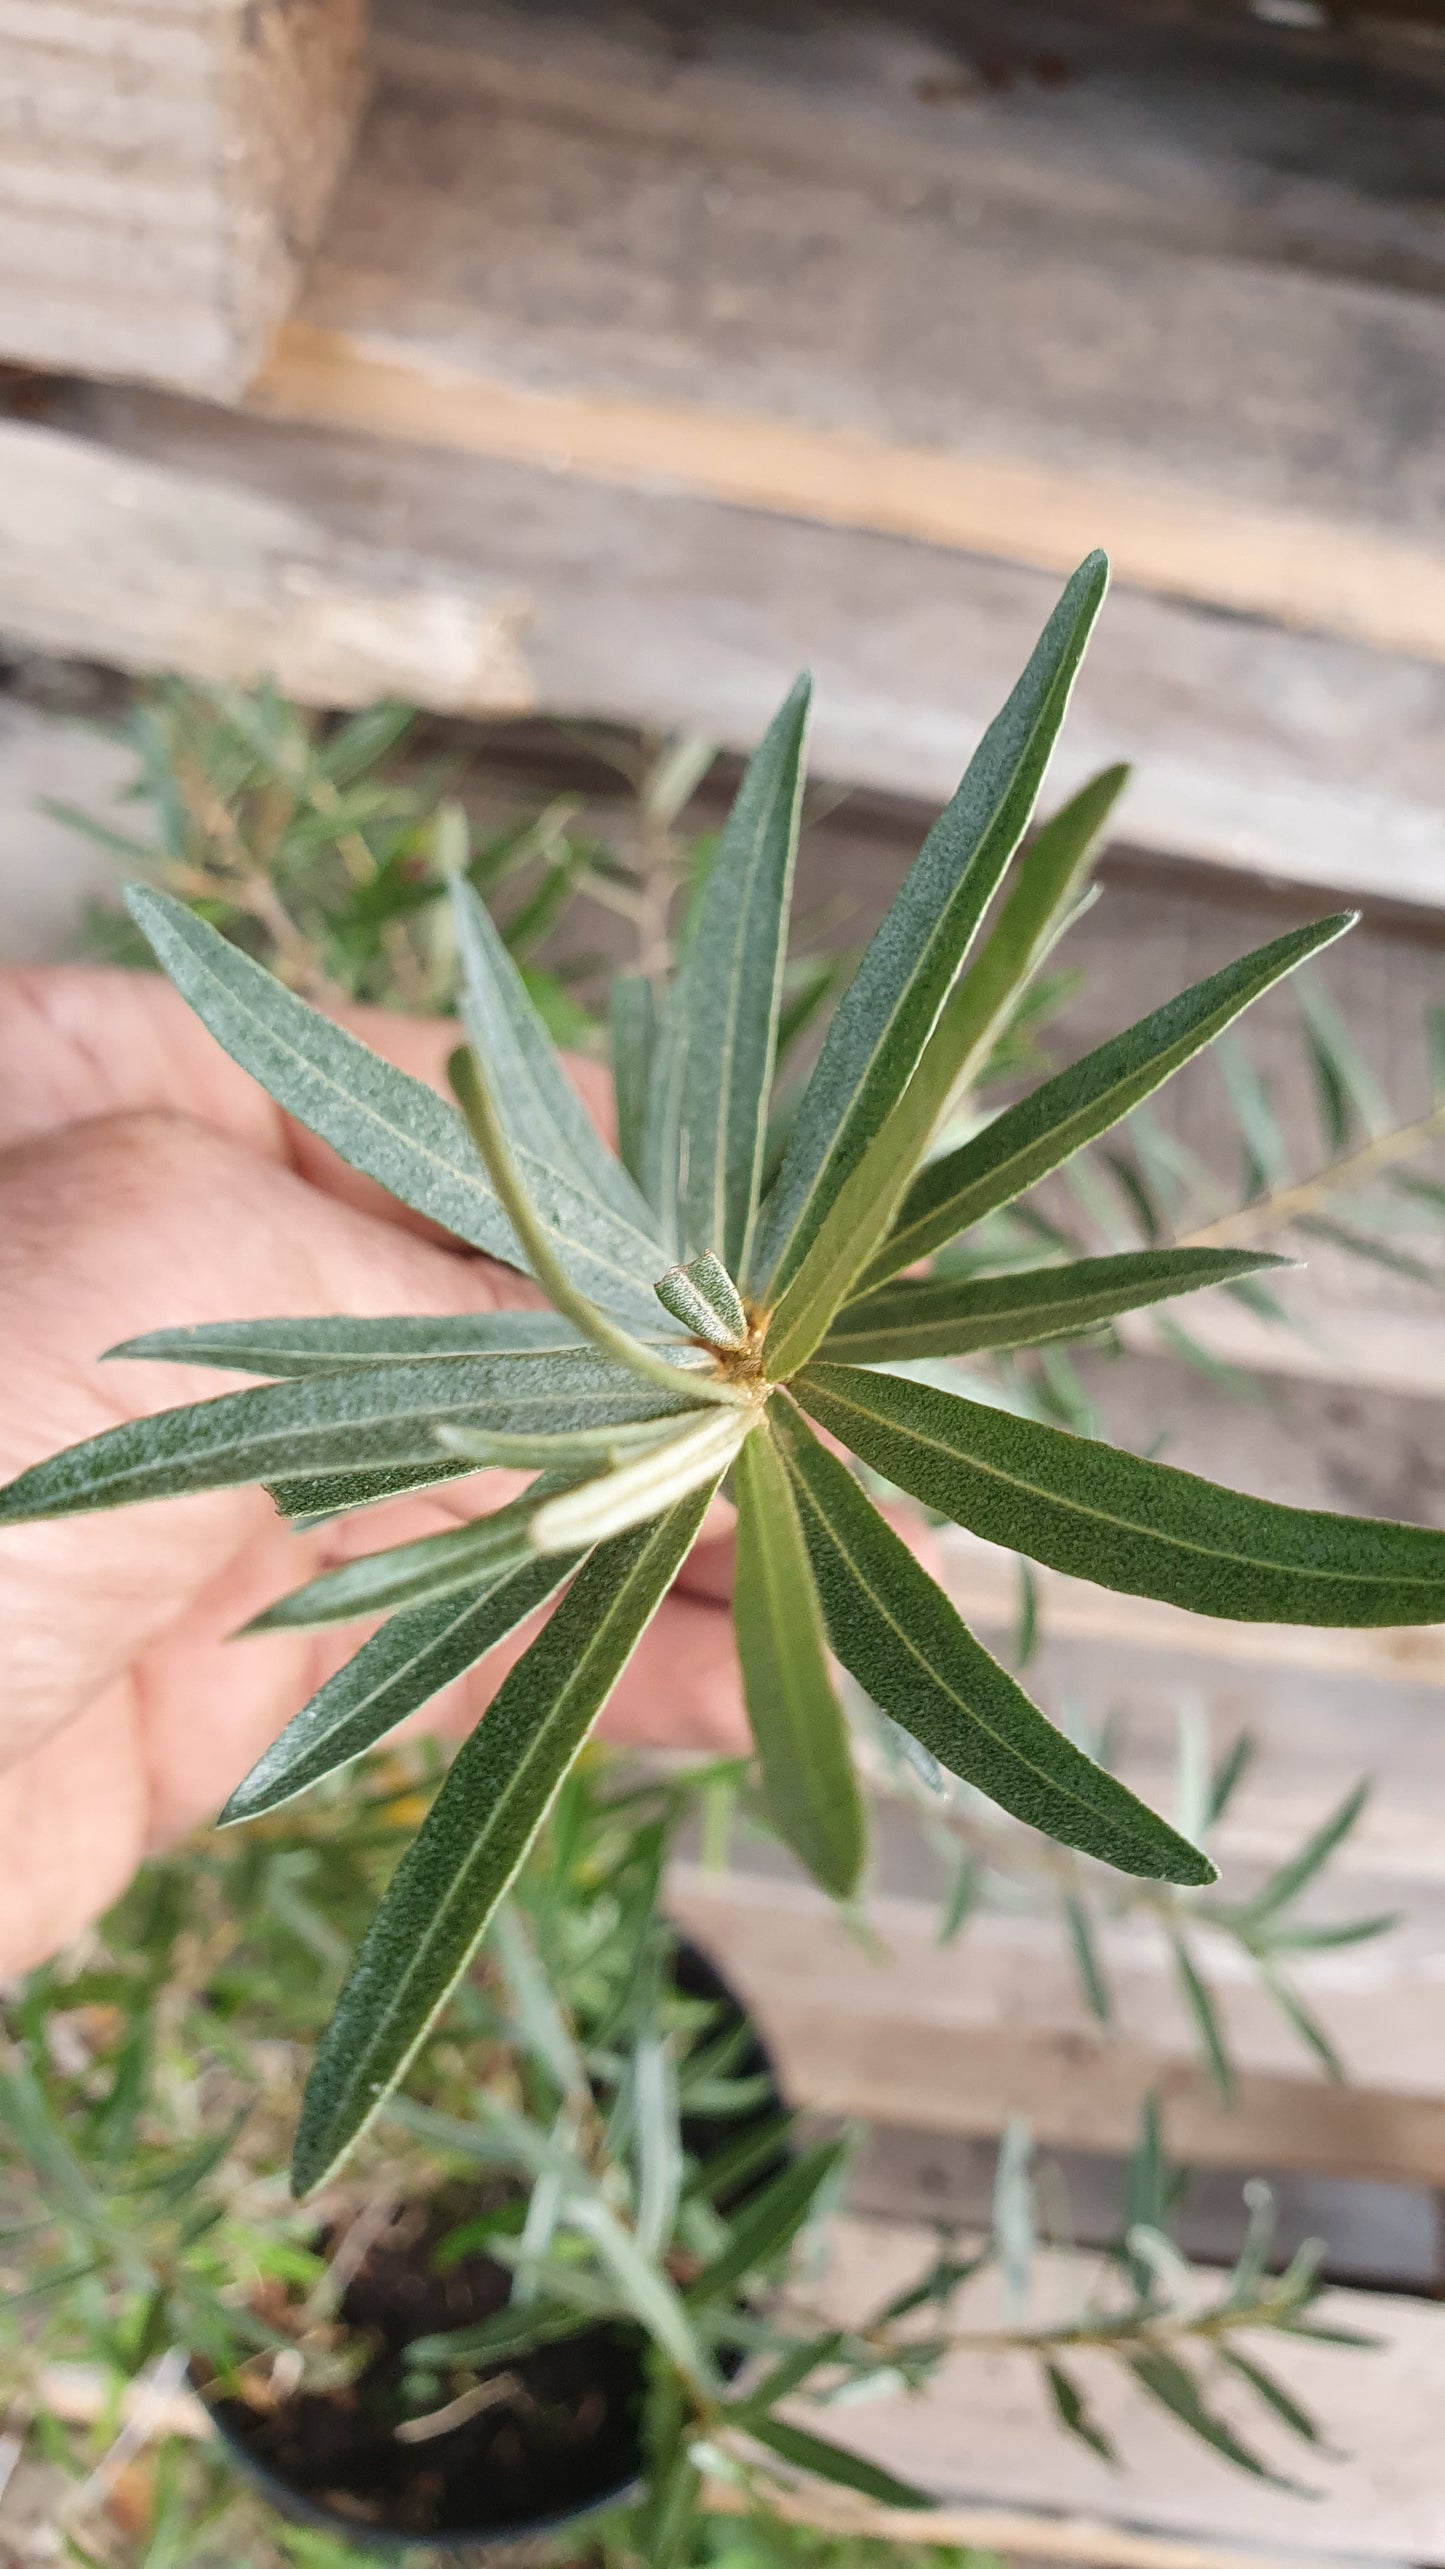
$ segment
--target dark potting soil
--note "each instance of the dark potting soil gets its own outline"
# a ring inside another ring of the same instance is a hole
[[[505,2372],[518,2386],[516,2394],[421,2445],[396,2440],[405,2347],[416,2338],[481,2323],[506,2305],[511,2287],[510,2272],[481,2252],[438,2274],[431,2261],[441,2240],[482,2208],[476,2193],[447,2188],[430,2206],[416,2205],[370,2252],[342,2298],[339,2316],[371,2349],[361,2372],[344,2393],[301,2393],[266,2413],[234,2400],[214,2403],[216,2421],[260,2471],[359,2529],[402,2536],[478,2535],[548,2522],[579,2512],[623,2489],[641,2469],[644,2337],[640,2330],[607,2323],[479,2371],[480,2379]],[[751,2025],[730,2074],[767,2080],[770,2098],[740,2117],[684,2118],[683,2145],[703,2162],[753,2125],[773,2124],[781,2107],[771,2060]],[[706,1957],[683,1941],[673,1957],[676,1983],[688,1996],[710,2000],[741,2030],[745,2012]],[[787,2146],[718,2200],[728,2212],[786,2162]]]
[[[506,2269],[480,2253],[441,2274],[432,2271],[430,2255],[461,2217],[455,2197],[414,2213],[374,2248],[343,2296],[339,2317],[371,2347],[363,2371],[344,2392],[300,2394],[263,2413],[236,2399],[215,2403],[216,2419],[258,2468],[360,2527],[417,2536],[510,2528],[564,2516],[616,2491],[634,2476],[640,2460],[641,2334],[625,2327],[602,2325],[486,2369],[514,2380],[516,2392],[436,2438],[417,2444],[397,2441],[404,2348],[420,2336],[477,2324],[505,2306],[512,2281]]]

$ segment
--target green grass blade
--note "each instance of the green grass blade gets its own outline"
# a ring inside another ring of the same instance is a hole
[[[345,2156],[409,2066],[524,1859],[555,1793],[692,1544],[712,1493],[703,1489],[661,1519],[606,1546],[586,1563],[538,1638],[507,1678],[485,1718],[463,1746],[418,1837],[400,1864],[320,2045],[306,2094],[293,2162],[293,2183],[303,2195],[319,2185]]]
[[[931,833],[837,1008],[792,1129],[784,1161],[762,1219],[749,1278],[761,1297],[776,1302],[798,1277],[841,1187],[895,1107],[916,1069],[960,964],[1027,824],[1107,580],[1106,558],[1095,553],[1069,581],[1017,686],[979,745],[957,793]]]
[[[617,975],[612,982],[610,997],[611,1052],[619,1159],[637,1183],[642,1186],[646,1113],[657,1033],[657,1001],[652,983],[643,975]]]
[[[315,1011],[170,895],[134,884],[126,892],[127,907],[164,970],[219,1043],[286,1111],[403,1202],[476,1247],[512,1262],[517,1254],[509,1227],[461,1119],[435,1091],[391,1066]]]
[[[1266,1269],[1290,1266],[1290,1260],[1240,1251],[1183,1248],[1132,1252],[982,1279],[898,1280],[847,1306],[834,1322],[820,1352],[829,1361],[867,1365],[926,1356],[955,1356],[987,1349],[1020,1347],[1081,1335],[1123,1313]]]
[[[285,1802],[375,1745],[398,1723],[460,1677],[557,1590],[574,1567],[567,1559],[553,1559],[502,1572],[482,1584],[397,1614],[316,1692],[237,1787],[219,1817],[223,1825],[251,1819]]]
[[[567,1077],[519,971],[479,896],[460,874],[450,884],[463,979],[460,1015],[475,1050],[487,1063],[495,1093],[504,1101],[510,1145],[524,1164],[534,1195],[543,1190],[542,1170],[590,1204],[610,1227],[620,1223],[635,1243],[635,1257],[646,1274],[660,1245],[656,1219],[627,1171],[606,1147]]]
[[[1252,1001],[1354,924],[1348,912],[1282,936],[1192,987],[1033,1091],[967,1142],[926,1167],[907,1193],[895,1228],[864,1274],[864,1284],[881,1283],[1023,1193],[1120,1120],[1227,1027]]]
[[[951,1602],[873,1505],[850,1471],[814,1437],[784,1394],[770,1405],[793,1488],[832,1648],[868,1695],[945,1766],[1031,1826],[1132,1873],[1201,1884],[1214,1878],[1213,1868],[1201,1854],[1057,1730],[966,1628]]]
[[[506,1434],[601,1427],[689,1410],[695,1400],[686,1370],[678,1370],[675,1402],[588,1347],[567,1351],[454,1360],[422,1360],[267,1384],[127,1422],[37,1465],[0,1491],[0,1523],[63,1515],[210,1489],[324,1473],[438,1462],[434,1431],[442,1423],[489,1425]]]
[[[442,1317],[312,1318],[205,1324],[150,1332],[107,1349],[107,1358],[182,1362],[280,1379],[429,1357],[548,1352],[578,1346],[578,1334],[550,1310],[509,1310]]]
[[[795,684],[746,769],[711,866],[676,988],[686,1058],[682,1081],[680,1199],[684,1245],[693,1256],[711,1250],[733,1274],[741,1273],[753,1224],[761,1178],[800,815],[811,682],[805,675]]]
[[[1291,1508],[1225,1489],[1183,1471],[890,1374],[820,1364],[797,1379],[796,1394],[811,1415],[885,1477],[970,1530],[1046,1565],[1121,1592],[1150,1596],[1199,1612],[1232,1619],[1338,1627],[1420,1624],[1445,1619],[1445,1531]]]
[[[749,1715],[760,1756],[767,1809],[779,1833],[832,1896],[846,1900],[857,1887],[866,1855],[866,1823],[847,1727],[829,1670],[822,1614],[788,1473],[768,1426],[751,1435],[738,1458],[734,1478],[738,1515],[734,1620]]]

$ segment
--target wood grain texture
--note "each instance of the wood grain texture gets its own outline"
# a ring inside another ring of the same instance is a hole
[[[944,2510],[925,2538],[994,2545],[1020,2555],[1140,2569],[1269,2569],[1312,2557],[1369,2563],[1437,2556],[1445,2542],[1445,2502],[1438,2463],[1438,2419],[1445,2388],[1445,2311],[1364,2291],[1327,2295],[1320,2313],[1379,2337],[1370,2352],[1260,2340],[1260,2355],[1323,2424],[1331,2451],[1306,2451],[1212,2378],[1209,2393],[1281,2471],[1318,2492],[1315,2503],[1245,2478],[1208,2452],[1096,2356],[1069,2357],[1092,2407],[1124,2457],[1119,2473],[1057,2433],[1030,2358],[956,2353],[924,2394],[823,2414],[826,2430],[888,2468],[937,2492]],[[925,2227],[844,2219],[833,2225],[827,2269],[809,2294],[831,2314],[856,2316],[894,2291],[936,2253],[936,2235]],[[1055,2251],[1039,2257],[1030,2315],[1043,2321],[1077,2309],[1096,2271],[1092,2260]],[[1008,2324],[999,2286],[988,2278],[963,2303],[974,2325]],[[872,2516],[872,2525],[895,2540],[916,2539],[916,2518]],[[857,2525],[870,2520],[849,2502],[846,2517]],[[800,2423],[819,2414],[798,2404]]]
[[[177,384],[225,397],[245,386],[289,304],[356,128],[365,90],[365,0],[168,0],[166,7],[135,0],[4,0],[0,8],[0,350],[8,360]]]
[[[182,669],[198,679],[256,681],[267,675],[304,702],[346,706],[421,692],[458,710],[525,709],[532,701],[532,685],[517,646],[518,605],[508,595],[328,534],[301,511],[163,465],[119,457],[42,425],[0,422],[0,630],[32,648],[77,653],[139,671]]]
[[[529,599],[528,650],[542,704],[559,713],[691,731],[750,751],[801,667],[816,672],[812,767],[819,777],[942,803],[1058,595],[1053,575],[905,540],[743,510],[672,489],[612,490],[563,472],[93,386],[70,404],[75,428],[115,448],[260,493],[281,494],[340,536],[451,564],[457,579],[500,583]],[[1108,601],[1049,781],[1060,796],[1121,755],[1138,764],[1125,815],[1131,843],[1297,884],[1445,906],[1445,670],[1325,636],[1295,634],[1121,587]]]
[[[1352,2084],[1330,2085],[1291,2047],[1272,2008],[1227,1952],[1210,1950],[1213,1984],[1239,2077],[1234,2108],[1222,2107],[1201,2067],[1162,1949],[1139,1927],[1111,1931],[1101,1945],[1116,2004],[1115,2023],[1104,2033],[1087,2018],[1053,1918],[983,1915],[959,1948],[938,1948],[935,1914],[915,1899],[874,1897],[867,1910],[886,1957],[871,1963],[819,1896],[800,1884],[679,1868],[669,1898],[678,1921],[717,1962],[756,2014],[792,2101],[829,2114],[965,2134],[996,2134],[1017,2113],[1045,2145],[1127,2153],[1145,2096],[1160,2096],[1172,2152],[1183,2165],[1293,2168],[1434,2186],[1445,2184],[1445,1992],[1432,1962],[1440,1941],[1437,1903],[1411,1957],[1388,1957],[1394,1939],[1308,1975],[1308,1999],[1349,2060]]]
[[[858,12],[783,11],[762,27],[694,9],[671,33],[619,10],[522,9],[492,0],[464,12],[403,0],[382,13],[377,94],[357,168],[338,199],[305,298],[253,396],[274,415],[410,438],[641,488],[657,481],[731,503],[1064,570],[1102,541],[1127,581],[1436,660],[1445,658],[1445,464],[1427,392],[1445,368],[1439,285],[1445,242],[1423,174],[1445,140],[1445,88],[1428,81],[1299,94],[1154,45],[1115,59],[1072,31],[1058,90],[999,93],[971,71],[992,20],[975,8],[953,42]]]

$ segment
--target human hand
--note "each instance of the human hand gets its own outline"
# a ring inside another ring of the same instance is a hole
[[[166,983],[149,975],[65,967],[0,973],[0,1479],[119,1421],[232,1387],[226,1377],[181,1366],[98,1361],[105,1347],[145,1330],[200,1321],[314,1314],[446,1314],[530,1298],[510,1272],[442,1240],[283,1115],[223,1053]],[[225,1491],[0,1532],[0,1618],[6,1674],[0,1700],[0,1973],[25,1969],[54,1950],[117,1897],[144,1856],[210,1815],[292,1714],[363,1639],[364,1627],[229,1639],[262,1605],[335,1561],[429,1532],[497,1504],[517,1478],[493,1473],[296,1536],[259,1489]],[[614,1737],[737,1752],[747,1745],[730,1628],[731,1536],[720,1508],[624,1674],[605,1720]],[[440,1089],[453,1029],[358,1008],[345,1021],[377,1051]],[[528,1626],[427,1709],[428,1727],[469,1729],[531,1635]]]

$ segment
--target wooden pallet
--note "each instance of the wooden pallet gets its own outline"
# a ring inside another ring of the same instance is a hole
[[[352,147],[366,87],[366,0],[0,0],[0,356],[235,395],[254,373],[292,301],[337,177]]]
[[[406,655],[413,693],[486,711],[516,698],[484,653],[461,683],[454,626],[519,596],[530,685],[543,705],[750,740],[801,660],[819,667],[819,766],[842,780],[942,795],[1046,608],[1059,567],[1101,536],[1114,542],[1122,583],[1081,695],[1059,779],[1124,752],[1143,765],[1131,826],[1149,847],[1426,903],[1445,896],[1445,553],[1432,385],[1441,371],[1440,228],[1430,191],[1445,129],[1445,72],[1420,33],[1311,42],[1131,13],[1101,34],[1079,10],[960,5],[912,29],[853,10],[662,16],[393,0],[378,15],[375,104],[299,304],[243,414],[105,386],[52,399],[8,463],[0,506],[0,626],[15,642],[147,667],[196,647],[169,601],[171,550],[113,539],[95,572],[42,505],[63,473],[90,474],[99,506],[116,456],[150,468],[144,507],[184,527],[265,502],[299,513],[333,580],[333,623],[375,607],[378,547],[402,589],[456,602],[429,685],[422,645]],[[276,614],[243,620],[224,646],[233,675],[279,656]],[[308,686],[351,702],[363,678],[344,650],[311,653]],[[1070,79],[1051,88],[1026,70],[1057,38]],[[1025,74],[1000,88],[986,67],[1000,48]]]

